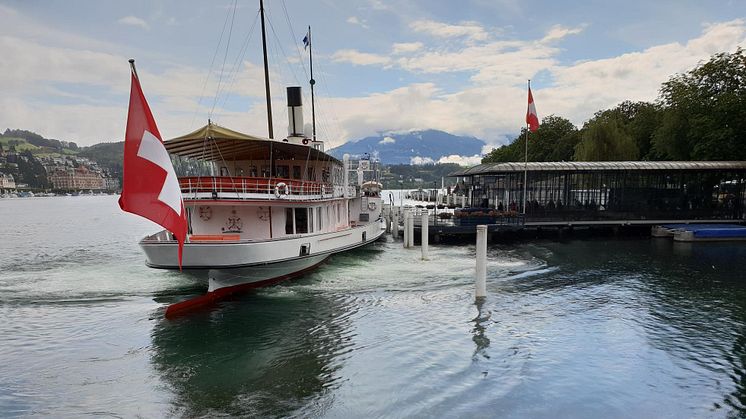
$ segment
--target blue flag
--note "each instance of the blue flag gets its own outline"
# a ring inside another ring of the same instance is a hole
[[[304,50],[308,48],[309,47],[311,42],[310,39],[310,32],[306,34],[306,35],[303,39],[304,46]]]

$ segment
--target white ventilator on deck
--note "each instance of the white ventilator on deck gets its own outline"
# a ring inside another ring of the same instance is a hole
[[[422,260],[428,260],[428,218],[428,214],[426,210],[421,217],[421,242]]]
[[[487,225],[478,225],[476,229],[477,230],[476,243],[476,282],[475,297],[479,298],[482,297],[486,297],[486,269],[487,237]]]

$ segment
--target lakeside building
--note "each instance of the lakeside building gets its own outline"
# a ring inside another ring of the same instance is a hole
[[[13,176],[9,174],[4,174],[0,173],[0,189],[16,189],[16,184],[15,180]]]
[[[746,162],[696,161],[664,161],[658,162],[610,161],[606,162],[563,162],[489,163],[458,171],[449,176],[458,178],[458,189],[466,198],[467,206],[525,213],[525,221],[564,222],[578,220],[603,222],[624,220],[650,222],[657,220],[743,220],[746,201]],[[527,179],[524,189],[524,169]]]
[[[105,179],[100,173],[91,171],[86,167],[81,166],[76,168],[59,168],[48,175],[48,179],[53,185],[55,189],[68,190],[106,190],[106,184]]]

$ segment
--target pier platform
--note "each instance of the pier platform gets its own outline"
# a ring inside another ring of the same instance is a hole
[[[676,241],[687,242],[710,241],[742,241],[746,240],[746,226],[735,224],[665,224],[653,227],[650,234],[654,237],[669,237]]]

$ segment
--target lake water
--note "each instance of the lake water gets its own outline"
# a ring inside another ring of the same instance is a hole
[[[474,246],[430,246],[430,261],[420,261],[420,248],[406,249],[390,238],[360,250],[334,256],[311,275],[225,301],[213,308],[173,320],[163,319],[164,306],[204,292],[188,274],[146,268],[136,241],[158,229],[145,220],[120,212],[114,196],[0,199],[0,417],[47,415],[53,417],[110,416],[114,417],[213,416],[391,417],[686,418],[746,416],[746,244],[681,244],[663,239],[598,239],[530,242],[489,246],[487,298],[480,306],[473,301]]]

